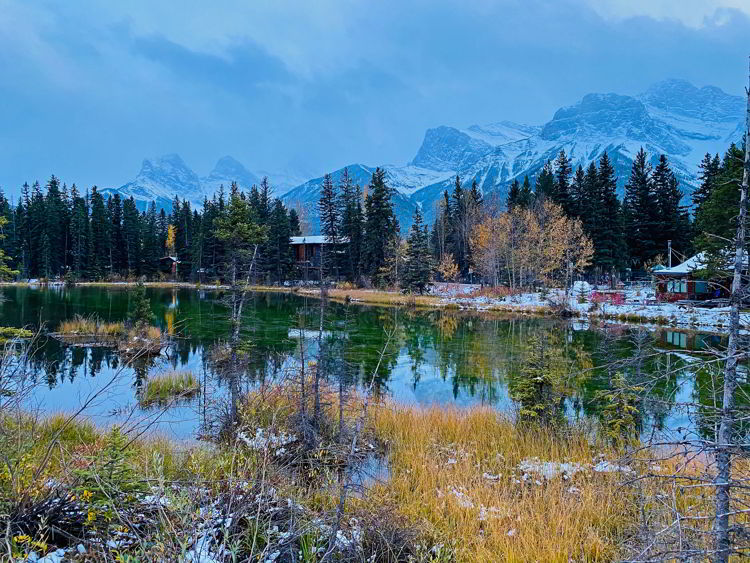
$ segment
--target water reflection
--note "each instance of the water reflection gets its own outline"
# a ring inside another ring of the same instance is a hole
[[[319,354],[325,371],[341,374],[345,384],[364,384],[374,375],[376,391],[406,403],[471,405],[486,404],[511,412],[514,407],[509,390],[543,345],[549,352],[544,369],[566,373],[558,408],[567,418],[597,417],[601,404],[601,391],[611,388],[615,375],[622,373],[629,384],[647,386],[649,399],[642,404],[640,425],[644,430],[691,424],[701,434],[709,431],[708,417],[695,423],[673,405],[686,399],[713,406],[716,376],[693,369],[691,351],[703,352],[723,345],[719,336],[664,330],[653,332],[614,326],[594,331],[579,323],[543,318],[500,319],[445,311],[420,311],[327,303],[321,325],[320,300],[297,296],[266,293],[253,295],[246,308],[241,331],[248,355],[235,389],[239,393],[298,366],[303,351],[308,359]],[[173,337],[172,343],[161,358],[143,361],[122,371],[121,381],[90,412],[104,424],[117,419],[111,414],[137,402],[138,392],[148,374],[174,369],[191,370],[200,381],[202,392],[194,401],[176,406],[163,416],[162,429],[188,438],[207,422],[212,406],[228,394],[229,382],[212,366],[210,351],[228,337],[230,326],[224,292],[215,290],[149,289],[153,312],[162,330]],[[60,321],[78,314],[95,314],[108,322],[125,319],[131,296],[126,289],[89,287],[37,289],[5,286],[0,311],[3,325],[56,328]],[[110,349],[69,347],[45,338],[32,358],[35,376],[43,384],[34,398],[42,408],[53,411],[76,409],[86,392],[122,369],[120,358]],[[381,362],[379,359],[390,332],[391,341]]]

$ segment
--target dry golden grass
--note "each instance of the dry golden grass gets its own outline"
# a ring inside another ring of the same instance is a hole
[[[107,337],[117,337],[124,334],[124,323],[120,322],[103,322],[95,316],[86,317],[77,315],[72,319],[62,321],[59,326],[58,332],[63,335],[72,336],[91,335]]]
[[[558,477],[542,484],[520,484],[519,461],[534,457],[551,461],[589,463],[601,452],[614,458],[616,453],[594,449],[583,434],[574,432],[564,438],[539,428],[519,428],[488,407],[463,410],[452,408],[403,408],[378,405],[373,413],[373,423],[378,436],[389,443],[391,474],[389,481],[374,488],[368,495],[372,500],[397,506],[411,520],[425,522],[446,539],[455,538],[460,561],[607,561],[615,558],[623,531],[634,520],[633,505],[627,493],[618,487],[618,476],[614,474],[577,473],[570,481]],[[501,476],[496,481],[484,477],[484,473]]]

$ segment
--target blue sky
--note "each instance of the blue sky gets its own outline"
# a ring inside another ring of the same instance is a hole
[[[750,52],[750,0],[301,0],[174,1],[132,0],[125,2],[0,0],[0,186],[13,195],[23,181],[44,180],[52,173],[81,186],[118,186],[135,176],[143,158],[177,151],[200,175],[208,172],[218,158],[229,153],[254,171],[288,169],[312,176],[353,162],[402,164],[414,157],[426,128],[443,124],[459,126],[507,119],[530,123],[545,123],[558,107],[571,104],[588,92],[638,93],[654,82],[669,77],[686,78],[699,86],[710,84],[740,95],[747,79],[747,56]]]

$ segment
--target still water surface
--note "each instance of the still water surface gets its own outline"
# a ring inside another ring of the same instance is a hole
[[[674,407],[674,402],[713,402],[704,373],[691,367],[695,353],[721,343],[719,336],[663,330],[646,332],[631,328],[612,326],[593,330],[578,322],[544,318],[502,318],[450,311],[421,311],[328,303],[325,309],[323,339],[332,369],[346,373],[354,385],[370,380],[390,329],[394,333],[376,378],[378,391],[402,403],[468,406],[485,403],[512,414],[515,408],[507,387],[523,363],[544,345],[572,376],[568,378],[562,409],[569,418],[596,417],[601,407],[601,390],[609,388],[613,371],[625,372],[630,382],[638,382],[658,373],[662,375],[648,387],[653,400],[642,406],[643,429],[686,426],[701,433],[700,422]],[[210,350],[229,335],[228,312],[222,291],[148,288],[155,323],[173,339],[165,354],[150,363],[125,367],[115,351],[100,347],[69,347],[51,338],[43,338],[31,361],[38,384],[29,406],[47,412],[71,411],[78,408],[104,387],[108,390],[87,406],[86,414],[102,426],[137,417],[159,417],[155,427],[164,434],[187,439],[197,436],[228,397],[228,385],[209,363]],[[307,360],[317,353],[320,322],[320,300],[292,295],[257,293],[250,298],[243,321],[243,341],[249,344],[249,360],[239,387],[246,390],[261,381],[281,376],[298,366],[302,341]],[[62,320],[79,315],[95,315],[106,321],[126,320],[131,294],[125,289],[97,287],[53,288],[1,287],[0,325],[42,328],[53,332]],[[166,410],[138,408],[138,393],[146,377],[172,369],[191,370],[201,383],[201,395]],[[636,360],[640,348],[644,359]]]

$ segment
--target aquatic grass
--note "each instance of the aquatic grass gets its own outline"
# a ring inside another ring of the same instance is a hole
[[[139,401],[142,406],[150,406],[154,404],[163,404],[171,400],[191,397],[195,395],[199,392],[200,388],[198,381],[194,374],[190,371],[171,371],[166,373],[150,377],[147,381],[140,395]]]
[[[64,336],[87,336],[110,337],[121,337],[125,332],[125,327],[123,322],[102,322],[98,317],[94,316],[85,317],[77,314],[73,319],[65,320],[61,322],[58,328],[58,333]]]
[[[615,558],[624,532],[635,517],[633,499],[627,491],[619,487],[619,475],[586,473],[570,478],[524,480],[518,466],[522,460],[536,457],[542,460],[588,464],[599,454],[616,457],[616,451],[593,446],[586,432],[573,429],[563,434],[539,427],[520,427],[490,408],[400,407],[388,405],[374,408],[372,423],[378,436],[388,443],[391,475],[388,481],[373,488],[368,497],[371,501],[393,504],[409,519],[426,523],[447,541],[455,539],[460,561],[566,561],[570,560],[607,561]]]

